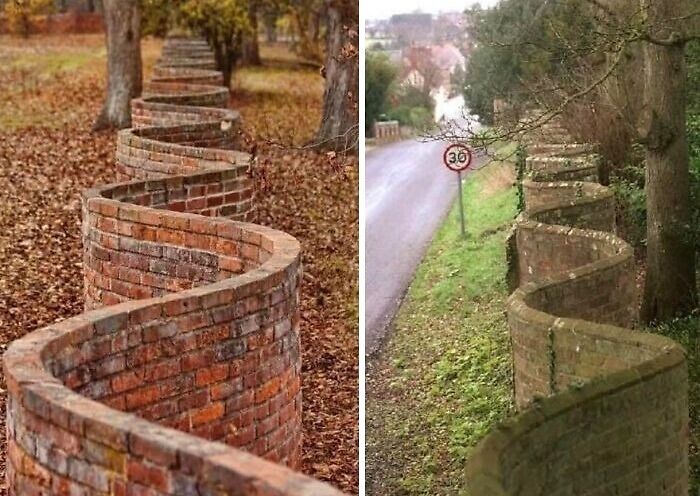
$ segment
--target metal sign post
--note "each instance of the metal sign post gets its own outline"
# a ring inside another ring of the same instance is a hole
[[[462,173],[460,169],[458,172],[458,179],[459,187],[458,185],[459,202],[459,206],[461,226],[461,234],[463,238],[466,238],[465,221],[463,198]]]
[[[462,178],[462,172],[470,168],[472,161],[472,152],[466,145],[460,144],[453,144],[446,149],[443,156],[443,161],[447,168],[453,171],[457,172],[458,182],[459,208],[460,213],[461,231],[462,237],[466,237],[465,216],[464,212]]]

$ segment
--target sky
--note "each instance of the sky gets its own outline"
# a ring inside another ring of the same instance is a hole
[[[371,0],[361,2],[362,13],[363,17],[370,19],[381,19],[388,18],[395,14],[411,12],[419,9],[424,12],[435,13],[443,12],[462,11],[476,2],[476,0]],[[479,2],[482,7],[491,7],[497,4],[499,0],[481,0]]]

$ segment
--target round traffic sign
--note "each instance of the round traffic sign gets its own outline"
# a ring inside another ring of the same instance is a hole
[[[443,158],[444,163],[450,170],[458,172],[466,170],[470,167],[472,160],[472,152],[466,145],[460,144],[452,144],[445,150]]]

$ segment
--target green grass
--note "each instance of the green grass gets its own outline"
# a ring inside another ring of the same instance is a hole
[[[67,44],[64,50],[59,50],[62,41],[59,37],[44,40],[45,46],[43,50],[39,49],[38,40],[32,38],[23,45],[16,39],[11,39],[12,46],[0,48],[0,107],[0,130],[9,131],[33,125],[55,127],[65,122],[59,115],[63,111],[70,114],[75,106],[73,92],[82,96],[82,91],[73,87],[84,82],[86,77],[96,78],[104,69],[106,52],[103,42],[95,47],[95,39],[86,40],[85,46],[74,44]],[[102,82],[103,78],[99,75],[99,81]],[[68,115],[67,120],[73,119]],[[72,37],[65,37],[70,41]]]
[[[463,494],[463,465],[471,450],[492,426],[512,413],[510,348],[504,308],[507,295],[505,284],[505,237],[515,215],[516,195],[505,165],[496,164],[469,176],[464,190],[468,235],[466,240],[460,237],[456,205],[441,227],[417,273],[397,318],[392,338],[375,364],[370,364],[367,411],[368,494],[387,495],[418,495]]]
[[[382,354],[368,364],[366,419],[368,495],[376,496],[465,495],[463,467],[472,449],[493,426],[512,414],[510,346],[504,312],[506,296],[504,277],[506,231],[515,215],[516,193],[499,172],[504,166],[494,166],[469,177],[464,194],[468,232],[467,240],[460,239],[456,205],[439,230],[419,268],[395,323],[395,329]],[[688,352],[690,408],[690,492],[695,495],[700,489],[700,313],[665,323],[649,330],[670,337],[684,346]]]
[[[95,63],[103,64],[106,56],[106,48],[101,48],[97,50],[85,49],[47,54],[36,53],[26,54],[13,60],[9,67],[17,70],[28,71],[36,75],[48,77],[60,72],[70,72],[78,70]]]

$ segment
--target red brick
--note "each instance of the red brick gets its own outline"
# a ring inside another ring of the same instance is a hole
[[[170,474],[168,470],[149,463],[144,461],[130,460],[127,467],[127,477],[130,482],[135,482],[162,492],[168,492],[170,489]]]
[[[196,426],[216,420],[224,415],[225,407],[223,402],[215,402],[199,410],[197,410],[191,414],[191,421],[193,426]]]
[[[123,312],[86,327],[84,323],[51,332],[52,337],[64,333],[42,352],[64,385],[105,404],[98,406],[64,393],[55,396],[32,393],[44,383],[45,377],[27,378],[21,360],[5,362],[9,401],[8,480],[13,494],[72,495],[93,492],[118,496],[182,494],[208,489],[208,469],[191,476],[192,466],[213,466],[198,451],[198,444],[144,424],[149,421],[233,444],[296,467],[300,459],[301,410],[298,378],[286,369],[300,370],[298,334],[274,331],[274,322],[293,319],[297,309],[285,299],[297,293],[297,254],[279,252],[281,260],[288,258],[289,269],[280,262],[278,270],[235,279],[239,273],[256,268],[259,254],[284,245],[270,228],[264,239],[253,229],[221,219],[208,219],[205,215],[222,215],[234,220],[249,220],[253,214],[253,184],[235,152],[202,147],[196,154],[175,142],[229,146],[217,117],[166,136],[157,123],[179,124],[177,115],[139,100],[134,101],[134,124],[155,123],[148,131],[126,130],[118,133],[117,176],[130,181],[88,193],[90,209],[84,208],[84,292],[88,309],[144,298],[155,298],[145,307],[127,303]],[[217,491],[240,492],[241,485],[219,486],[220,481],[245,480],[257,488],[256,476],[266,485],[278,478],[246,473],[259,463],[216,468]],[[225,106],[229,95],[222,89],[211,101]],[[163,295],[194,288],[191,299]],[[141,421],[105,409],[103,405],[137,415]],[[232,162],[231,170],[208,172],[227,162]],[[289,288],[270,297],[274,286]],[[60,386],[49,381],[52,395]],[[174,214],[189,208],[194,215]],[[238,455],[233,449],[226,454],[234,460]],[[221,281],[215,288],[205,281]],[[25,363],[42,362],[28,357]],[[251,260],[239,260],[240,252]]]
[[[219,382],[222,381],[228,377],[229,368],[228,364],[218,364],[202,369],[197,370],[195,385],[198,387],[203,387],[215,382]]]

